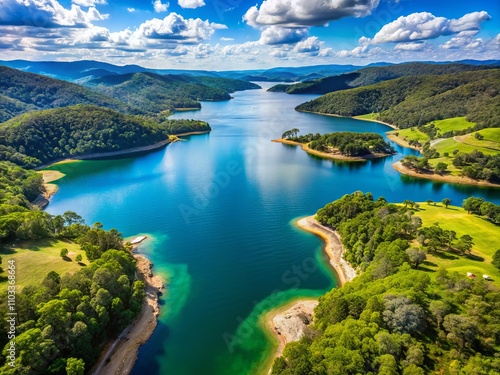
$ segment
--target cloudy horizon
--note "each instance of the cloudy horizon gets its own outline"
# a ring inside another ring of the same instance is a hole
[[[258,2],[243,0],[155,0],[148,2],[133,0],[119,2],[112,0],[0,0],[0,51],[3,60],[52,60],[56,61],[95,60],[119,65],[136,64],[150,68],[233,70],[328,64],[366,65],[377,62],[436,61],[477,60],[500,59],[500,4],[485,0],[467,1],[385,0],[267,0]]]

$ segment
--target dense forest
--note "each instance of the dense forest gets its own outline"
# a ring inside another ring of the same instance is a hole
[[[432,280],[421,268],[427,253],[436,253],[452,248],[458,252],[470,250],[471,238],[465,235],[457,239],[455,231],[442,229],[437,223],[429,227],[423,227],[421,219],[409,207],[390,204],[382,197],[375,200],[370,193],[355,192],[327,205],[318,211],[316,218],[323,224],[332,226],[341,234],[347,259],[362,270],[361,274],[341,288],[335,289],[323,296],[315,310],[314,325],[300,341],[287,344],[281,357],[275,360],[272,371],[273,375],[348,375],[352,374],[417,375],[436,373],[447,375],[496,374],[500,372],[500,360],[497,356],[500,339],[498,328],[500,324],[500,292],[487,281],[466,279],[464,275],[440,269]],[[413,247],[410,242],[419,242],[420,247]]]
[[[88,105],[78,105],[70,107],[31,112],[12,119],[5,123],[0,125],[0,160],[8,160],[27,167],[32,167],[63,158],[84,155],[97,152],[119,151],[135,147],[147,146],[168,139],[168,130],[152,120],[130,115],[124,115],[109,109]]]
[[[8,120],[20,114],[33,110],[54,108],[70,106],[78,104],[92,104],[104,107],[108,107],[126,113],[135,113],[138,111],[117,100],[93,91],[87,88],[71,83],[36,74],[28,73],[2,66],[0,66],[0,123]]]
[[[310,149],[330,153],[339,152],[343,155],[348,156],[364,156],[372,154],[391,154],[396,153],[394,149],[389,143],[385,141],[381,135],[374,133],[337,132],[322,135],[318,134],[297,135],[299,129],[293,129],[284,133],[281,137],[300,143],[307,143]]]
[[[203,77],[196,77],[184,75],[160,75],[152,73],[133,73],[131,74],[103,76],[89,81],[88,86],[108,96],[115,98],[149,113],[158,113],[162,111],[186,108],[201,108],[199,100],[217,101],[230,99],[229,93],[238,90],[259,88],[259,86],[251,83],[238,80]]]
[[[31,207],[29,201],[43,190],[41,178],[36,172],[25,170],[8,162],[0,162],[0,246],[19,240],[61,239],[78,242],[91,263],[74,274],[60,275],[53,271],[36,285],[26,286],[16,293],[16,357],[14,368],[7,363],[9,322],[4,318],[0,324],[0,347],[4,348],[0,355],[0,362],[4,364],[0,369],[1,374],[83,374],[84,369],[88,370],[99,354],[105,342],[125,328],[140,311],[144,297],[144,283],[135,279],[135,261],[130,251],[124,244],[121,234],[115,230],[105,231],[99,222],[91,227],[85,224],[82,218],[73,212],[55,216]],[[0,314],[8,316],[7,293],[0,295]],[[6,272],[2,272],[0,278],[5,282]]]
[[[449,64],[405,63],[405,64],[377,67],[369,67],[357,70],[356,72],[342,74],[340,75],[302,82],[290,85],[280,84],[272,87],[267,91],[274,92],[285,92],[289,94],[324,94],[336,91],[365,86],[372,85],[379,82],[390,80],[406,76],[435,75],[453,74],[468,71],[482,70],[496,67],[492,65],[489,67],[473,65],[459,64],[455,63]]]
[[[405,128],[426,124],[432,121],[447,118],[466,116],[468,121],[477,123],[479,127],[491,127],[500,122],[500,103],[498,99],[500,82],[500,69],[490,69],[437,76],[433,75],[414,76],[404,77],[358,88],[330,93],[312,101],[299,105],[296,109],[300,111],[307,111],[348,116],[354,116],[374,113],[378,113],[378,119]]]

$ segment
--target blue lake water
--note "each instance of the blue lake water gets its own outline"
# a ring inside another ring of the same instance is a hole
[[[398,154],[384,159],[358,163],[344,163],[312,157],[299,148],[271,142],[286,130],[296,127],[303,133],[346,131],[385,133],[389,128],[378,123],[295,112],[293,107],[315,96],[297,96],[255,90],[235,93],[232,101],[204,103],[200,111],[178,113],[173,118],[193,118],[208,121],[214,130],[210,134],[193,136],[154,152],[131,158],[65,164],[56,167],[67,175],[58,182],[60,188],[46,211],[56,214],[69,210],[77,211],[89,224],[99,220],[107,228],[118,228],[126,236],[146,233],[150,238],[141,248],[153,261],[158,272],[167,278],[169,288],[162,300],[163,307],[158,326],[149,342],[141,348],[133,374],[213,375],[254,373],[272,347],[256,322],[263,312],[293,297],[320,295],[338,284],[321,251],[321,240],[294,227],[295,218],[313,213],[327,203],[353,191],[363,190],[396,202],[408,199],[416,201],[451,199],[456,205],[472,194],[500,204],[500,190],[436,183],[400,175],[390,166],[403,156],[415,152],[396,146]]]

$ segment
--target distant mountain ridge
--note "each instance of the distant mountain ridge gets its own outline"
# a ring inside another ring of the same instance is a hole
[[[81,79],[91,79],[106,75],[146,72],[161,74],[186,74],[194,76],[208,76],[212,77],[241,79],[249,81],[295,82],[320,78],[351,72],[368,67],[397,65],[392,63],[382,62],[370,64],[365,66],[357,65],[338,65],[337,64],[297,67],[279,67],[268,69],[236,70],[232,71],[189,70],[177,69],[160,69],[146,68],[136,65],[129,65],[119,66],[107,63],[89,60],[69,62],[33,61],[20,60],[4,61],[0,60],[0,65],[66,80],[75,81]],[[455,63],[474,65],[481,65],[500,64],[500,60],[489,60],[485,61],[473,60],[462,60]],[[451,62],[422,62],[430,64],[447,64]]]
[[[272,87],[267,91],[274,92],[285,92],[289,94],[321,94],[358,87],[370,85],[380,82],[405,76],[434,75],[439,75],[455,73],[466,71],[484,70],[486,68],[494,68],[500,66],[492,64],[484,65],[472,65],[455,63],[447,64],[410,63],[396,65],[372,67],[368,67],[349,73],[289,85],[281,84]]]

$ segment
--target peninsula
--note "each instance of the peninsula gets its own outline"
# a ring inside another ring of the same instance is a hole
[[[266,314],[267,327],[274,335],[279,343],[274,358],[281,357],[284,348],[287,343],[297,341],[304,336],[306,328],[313,322],[314,316],[314,310],[318,303],[318,299],[305,298],[301,298],[271,311]],[[314,215],[299,219],[296,223],[298,227],[319,237],[325,242],[323,248],[330,260],[330,264],[333,268],[339,281],[339,287],[355,278],[357,272],[343,256],[345,251],[339,233],[335,230],[318,222]]]
[[[346,161],[365,161],[369,159],[381,158],[395,154],[394,148],[379,135],[374,133],[337,132],[323,135],[317,134],[310,134],[298,136],[299,130],[295,128],[284,133],[281,139],[273,140],[275,142],[299,146],[308,153],[320,157]]]

